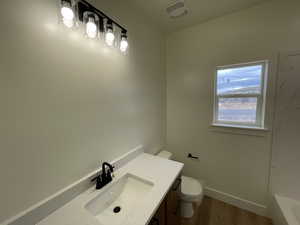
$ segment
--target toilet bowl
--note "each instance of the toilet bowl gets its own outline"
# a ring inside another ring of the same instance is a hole
[[[180,204],[181,212],[181,216],[185,218],[189,218],[193,217],[195,209],[197,209],[200,205],[202,201],[203,197],[203,189],[201,183],[197,180],[193,178],[185,176],[181,176],[181,190],[180,197],[181,201]],[[171,159],[172,157],[172,153],[165,151],[161,151],[157,156],[167,159]]]

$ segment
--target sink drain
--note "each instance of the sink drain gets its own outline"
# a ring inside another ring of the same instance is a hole
[[[115,213],[119,213],[121,211],[121,207],[118,206],[114,208],[113,211]]]

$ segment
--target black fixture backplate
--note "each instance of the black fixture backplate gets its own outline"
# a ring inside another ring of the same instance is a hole
[[[89,11],[95,13],[99,18],[99,28],[100,32],[104,32],[104,23],[103,23],[105,18],[110,22],[111,22],[117,26],[122,30],[122,32],[126,33],[127,31],[126,29],[114,20],[112,19],[103,12],[96,8],[85,0],[81,0],[77,2],[78,12],[78,18],[82,23],[84,19],[84,12]]]

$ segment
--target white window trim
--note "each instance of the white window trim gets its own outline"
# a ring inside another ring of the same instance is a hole
[[[269,61],[267,60],[263,60],[261,61],[251,62],[247,63],[235,64],[223,66],[218,66],[215,71],[214,86],[214,102],[213,117],[213,121],[212,126],[228,127],[232,128],[251,129],[263,130],[267,130],[265,126],[265,115],[266,101],[267,85]],[[263,65],[262,74],[263,78],[262,76],[261,94],[251,94],[231,95],[217,95],[217,86],[218,70],[222,69],[237,68],[250,66],[254,66],[257,65]],[[218,98],[223,97],[227,98],[232,97],[238,98],[239,97],[257,97],[257,118],[255,124],[251,123],[245,123],[229,121],[220,121],[216,118],[218,118]]]

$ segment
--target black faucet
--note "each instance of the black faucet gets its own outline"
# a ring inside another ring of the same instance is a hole
[[[91,180],[92,182],[96,180],[96,189],[100,189],[112,181],[112,174],[114,170],[114,167],[110,164],[106,162],[105,161],[102,165],[102,173],[96,177]],[[106,166],[109,167],[108,171],[106,171]]]

